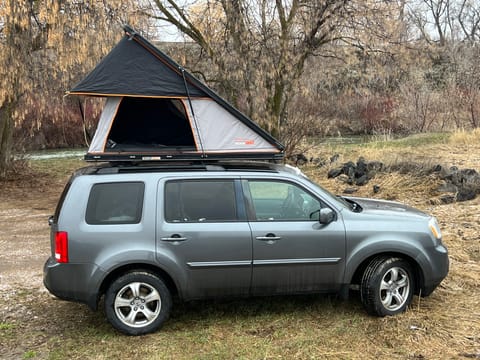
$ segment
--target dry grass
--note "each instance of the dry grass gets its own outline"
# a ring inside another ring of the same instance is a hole
[[[48,230],[45,219],[55,203],[70,169],[81,165],[50,161],[42,164],[41,171],[50,175],[37,176],[32,180],[8,184],[8,195],[4,190],[5,183],[0,184],[0,270],[0,358],[97,359],[127,358],[165,359],[464,359],[480,356],[480,199],[441,206],[436,202],[438,181],[434,176],[418,176],[414,174],[380,173],[368,185],[359,188],[357,195],[392,199],[408,203],[431,213],[438,218],[443,230],[444,240],[450,251],[451,267],[449,275],[437,290],[427,298],[416,298],[408,311],[400,316],[379,319],[367,316],[356,297],[344,303],[334,298],[319,296],[282,297],[224,301],[206,301],[176,305],[171,319],[160,332],[139,338],[125,337],[115,332],[106,322],[101,313],[92,313],[83,305],[53,300],[42,287],[41,280],[41,265],[37,259],[48,257]],[[422,136],[402,143],[390,142],[357,146],[331,146],[316,150],[316,156],[329,157],[337,153],[341,155],[338,164],[363,156],[368,160],[380,160],[391,166],[405,161],[418,163],[421,169],[436,163],[480,169],[480,132],[452,135],[431,141]],[[310,165],[302,168],[325,187],[340,194],[348,186],[337,180],[325,178],[329,167],[316,168]],[[379,194],[373,194],[373,184],[380,186]],[[9,270],[1,265],[8,262],[14,267]]]

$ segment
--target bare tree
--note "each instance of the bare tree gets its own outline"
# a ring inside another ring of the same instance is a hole
[[[420,31],[422,38],[430,44],[437,43],[441,46],[445,45],[449,36],[453,35],[451,19],[452,5],[452,0],[420,0],[422,1],[411,0],[409,3],[409,11],[408,13],[411,21],[415,24],[416,28]]]
[[[466,41],[471,43],[480,40],[480,3],[476,0],[406,0],[407,14],[409,19],[420,33],[422,38],[430,44],[436,43],[441,46],[446,46],[448,42],[452,43],[460,41]]]
[[[351,0],[318,0],[314,1],[296,0],[289,1],[275,0],[213,0],[197,2],[188,6],[181,6],[179,1],[169,0],[152,0],[154,7],[150,15],[156,19],[172,24],[201,47],[216,70],[209,73],[215,75],[214,81],[217,88],[239,107],[271,131],[278,133],[288,114],[288,106],[293,90],[301,76],[308,58],[318,53],[319,49],[340,39],[351,15]]]
[[[458,21],[465,37],[468,42],[472,43],[480,41],[480,2],[475,0],[459,0]]]

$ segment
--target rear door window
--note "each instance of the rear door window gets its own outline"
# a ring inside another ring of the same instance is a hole
[[[235,188],[233,180],[181,180],[177,181],[168,181],[165,186],[165,220],[168,222],[215,222],[236,221],[238,220],[236,203],[235,198]]]
[[[117,182],[115,183],[101,183],[93,185],[88,200],[86,215],[86,223],[96,225],[121,224],[135,224],[141,222],[144,193],[144,182]]]

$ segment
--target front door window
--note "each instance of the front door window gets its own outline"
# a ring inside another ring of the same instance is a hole
[[[317,220],[321,205],[319,201],[304,190],[293,184],[285,182],[263,181],[250,181],[249,183],[252,201],[255,214],[255,220],[260,221],[304,221]]]

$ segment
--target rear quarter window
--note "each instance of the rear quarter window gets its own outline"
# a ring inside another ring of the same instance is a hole
[[[53,217],[53,223],[57,223],[60,215],[61,210],[67,194],[71,186],[72,182],[72,178],[70,178],[68,182],[64,188],[57,204]]]
[[[86,223],[94,225],[125,224],[135,224],[141,221],[143,205],[144,191],[144,182],[117,182],[115,183],[101,183],[93,185],[90,192],[86,212]]]

